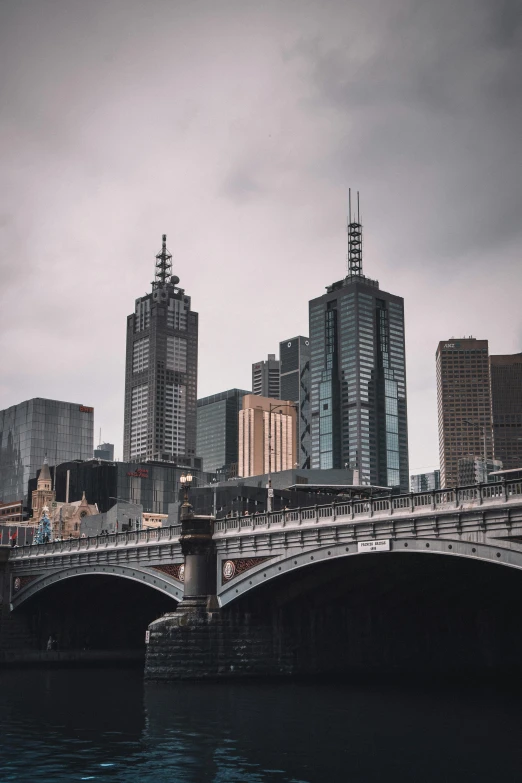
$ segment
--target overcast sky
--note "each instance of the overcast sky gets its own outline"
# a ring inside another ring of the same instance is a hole
[[[435,353],[438,340],[467,335],[489,340],[492,354],[522,351],[521,268],[522,230],[522,6],[518,0],[235,0],[2,0],[0,7],[0,409],[37,396],[77,402],[95,407],[95,428],[122,453],[126,316],[134,310],[134,300],[149,290],[162,233],[167,233],[175,271],[200,315],[199,397],[251,383],[251,363],[277,351],[279,340],[308,332],[308,300],[345,275],[347,188],[360,189],[364,231],[364,272],[388,291],[405,298],[411,473],[438,466]]]

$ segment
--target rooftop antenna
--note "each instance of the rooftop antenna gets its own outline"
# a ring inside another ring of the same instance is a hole
[[[357,215],[352,214],[351,188],[349,188],[349,215],[347,228],[348,238],[348,276],[362,276],[362,225],[360,219],[360,212],[359,191],[357,191]]]
[[[162,250],[156,255],[155,272],[155,279],[152,284],[153,289],[164,287],[172,274],[172,256],[168,251],[166,245],[166,233],[162,237]]]

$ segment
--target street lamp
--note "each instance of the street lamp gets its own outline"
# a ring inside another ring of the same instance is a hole
[[[284,408],[292,408],[297,411],[298,407],[296,403],[275,403],[273,404],[269,403],[269,421],[268,444],[268,478],[267,487],[268,491],[267,504],[267,511],[272,512],[273,502],[272,504],[273,497],[271,477],[272,459],[272,429],[271,425],[272,419],[272,412]]]
[[[184,499],[183,506],[190,506],[189,502],[188,493],[193,480],[193,477],[189,470],[187,474],[183,473],[180,477],[180,482],[182,485],[184,492]]]

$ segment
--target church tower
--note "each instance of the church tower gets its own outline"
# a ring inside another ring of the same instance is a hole
[[[45,506],[50,507],[55,500],[55,493],[52,487],[52,481],[49,467],[47,457],[45,457],[37,482],[37,489],[32,492],[32,499],[33,519],[39,521],[42,515],[43,510]]]

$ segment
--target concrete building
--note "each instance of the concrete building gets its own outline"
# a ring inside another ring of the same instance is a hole
[[[35,478],[46,457],[51,466],[67,460],[93,458],[93,428],[94,408],[82,404],[38,398],[34,398],[0,411],[0,502],[10,502],[22,499],[25,508],[29,506],[28,484],[30,479]]]
[[[362,275],[362,226],[358,217],[351,216],[348,226],[348,275],[327,287],[326,293],[309,302],[311,358],[311,398],[312,468],[341,468],[347,465],[359,471],[360,483],[396,487],[407,493],[409,487],[406,378],[404,328],[404,303],[402,298],[381,290],[378,282]]]
[[[250,476],[266,473],[273,473],[295,467],[296,459],[296,416],[295,403],[291,400],[280,400],[251,394],[243,396],[242,409],[239,415],[239,453],[238,476]]]
[[[219,519],[231,514],[263,513],[267,510],[268,492],[268,475],[264,474],[213,483],[190,490],[190,501],[196,513],[214,515]],[[351,487],[353,480],[353,472],[349,470],[314,470],[294,468],[272,474],[272,488],[273,492],[272,509],[277,510],[299,506],[304,507],[335,500],[337,497],[332,488]],[[316,494],[310,494],[310,489],[318,489],[322,488],[319,501]]]
[[[458,478],[457,482],[458,486],[468,486],[473,484],[482,483],[495,482],[499,480],[494,474],[499,471],[502,471],[502,461],[495,459],[488,459],[485,463],[483,458],[472,456],[473,455],[459,458],[458,463]]]
[[[93,455],[95,459],[100,459],[108,461],[114,461],[114,444],[108,443],[100,443],[94,451],[94,455]]]
[[[264,397],[270,397],[276,399],[280,399],[280,361],[276,359],[275,354],[268,354],[267,360],[257,362],[252,365],[252,393]]]
[[[196,455],[196,416],[198,337],[198,314],[191,310],[191,301],[182,288],[178,287],[179,278],[172,275],[172,258],[166,247],[166,235],[163,235],[162,249],[156,257],[155,277],[151,292],[136,300],[134,313],[127,318],[124,438],[124,462],[148,460],[186,463],[186,458]]]
[[[81,521],[80,528],[80,535],[83,537],[91,537],[106,534],[111,534],[133,530],[138,530],[142,528],[142,518],[143,510],[141,505],[121,502],[116,502],[108,511],[91,515],[84,515]]]
[[[15,501],[11,503],[0,503],[0,524],[11,523],[23,523],[25,518],[23,502],[21,501]]]
[[[491,397],[494,447],[495,457],[501,461],[505,470],[515,469],[522,467],[522,353],[511,355],[490,355]]]
[[[470,456],[484,459],[484,454],[488,460],[493,458],[489,361],[487,340],[479,340],[471,338],[452,339],[439,342],[436,354],[437,392],[441,486],[445,488],[455,486],[459,483],[458,466],[459,459]]]
[[[238,467],[239,421],[239,413],[242,408],[243,397],[252,392],[238,389],[232,389],[197,400],[197,453],[202,461],[203,469],[207,472],[217,473],[222,478],[229,478],[237,475]]]
[[[440,471],[435,469],[434,471],[426,473],[417,474],[410,477],[410,490],[415,493],[436,490],[440,488]]]
[[[298,466],[304,469],[311,468],[311,427],[310,404],[310,342],[308,337],[298,336],[280,342],[280,380],[281,398],[293,400],[297,405],[297,425],[296,429],[297,445],[296,450]]]

